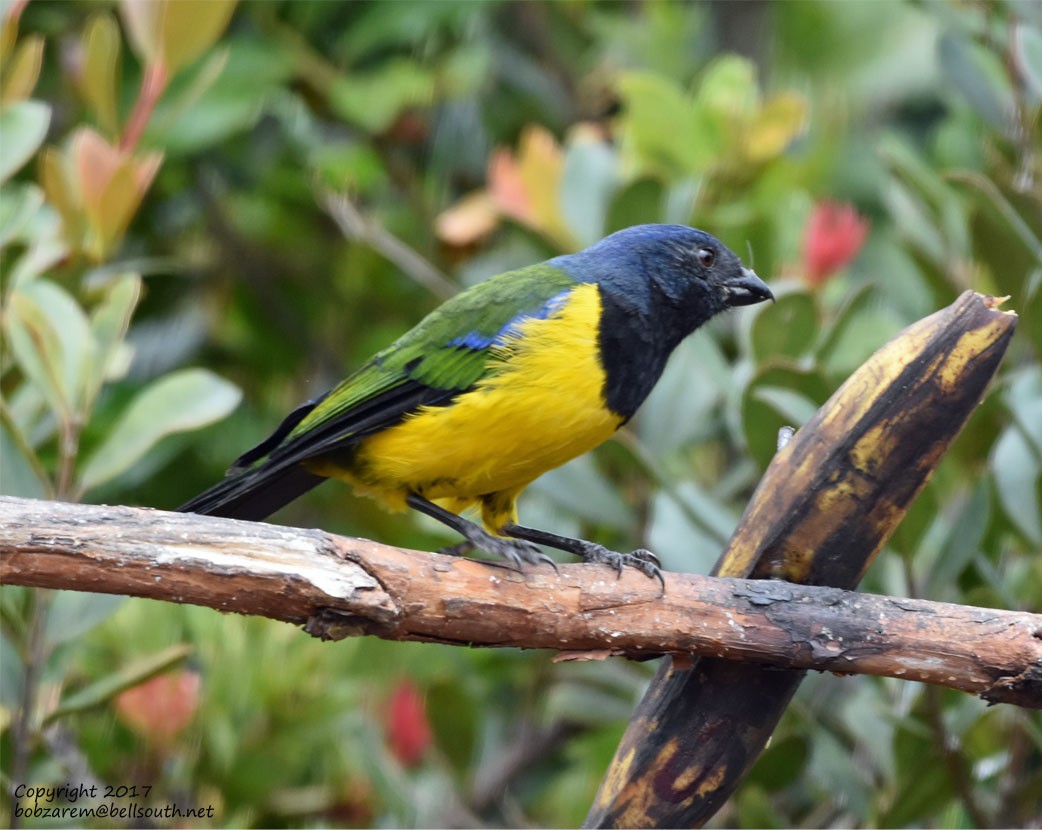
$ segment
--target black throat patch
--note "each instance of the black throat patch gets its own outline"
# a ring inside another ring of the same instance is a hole
[[[657,382],[673,349],[683,336],[676,331],[675,320],[656,320],[645,305],[599,286],[602,304],[599,335],[600,356],[605,374],[604,399],[609,409],[626,420],[633,416]]]

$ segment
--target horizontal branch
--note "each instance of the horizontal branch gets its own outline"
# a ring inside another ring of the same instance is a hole
[[[931,683],[978,694],[989,700],[1042,709],[1042,615],[864,594],[769,580],[720,579],[687,574],[666,573],[664,595],[657,582],[629,568],[618,577],[609,567],[579,564],[532,568],[522,574],[494,563],[406,550],[318,531],[136,508],[80,505],[0,497],[0,583],[129,595],[263,616],[305,626],[312,635],[335,639],[359,635],[475,646],[555,649],[579,659],[612,655],[700,654],[779,667],[881,675]]]

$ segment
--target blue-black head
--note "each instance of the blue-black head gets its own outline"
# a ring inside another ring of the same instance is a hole
[[[648,314],[677,325],[681,338],[717,314],[727,309],[774,299],[769,287],[724,244],[706,232],[685,226],[668,224],[646,224],[618,231],[583,251],[551,260],[551,264],[563,268],[581,281],[594,282],[639,313]]]
[[[631,227],[612,234],[584,251],[552,259],[549,263],[570,273],[576,280],[599,284],[602,304],[599,334],[600,357],[606,373],[605,398],[609,408],[626,418],[632,416],[656,382],[674,348],[699,326],[726,309],[774,299],[769,287],[726,246],[706,232],[681,225],[651,224]]]

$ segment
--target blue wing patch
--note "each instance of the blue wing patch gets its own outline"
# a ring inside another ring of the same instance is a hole
[[[539,308],[520,313],[511,319],[493,334],[471,331],[464,335],[458,336],[447,343],[448,347],[463,347],[471,350],[478,351],[503,343],[507,338],[520,335],[520,325],[527,320],[536,319],[547,319],[562,309],[573,289],[569,288],[560,292],[549,299]]]

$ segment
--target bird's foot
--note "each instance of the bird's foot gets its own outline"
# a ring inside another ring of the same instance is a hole
[[[476,548],[474,544],[466,539],[455,544],[444,547],[438,550],[438,554],[460,557],[465,556],[473,552]]]
[[[535,544],[524,540],[496,536],[483,530],[477,526],[467,529],[465,540],[445,550],[460,555],[478,550],[503,559],[519,571],[523,571],[525,565],[548,564],[557,571],[557,563]]]
[[[585,541],[578,552],[585,562],[610,565],[620,576],[624,567],[633,567],[651,578],[659,579],[664,591],[665,585],[659,558],[651,551],[644,549],[638,549],[628,553],[622,553],[611,550],[602,545]]]

